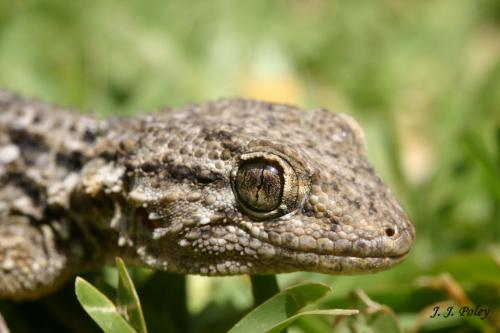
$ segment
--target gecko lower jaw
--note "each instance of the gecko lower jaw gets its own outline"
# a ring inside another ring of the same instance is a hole
[[[406,256],[406,254],[396,256],[382,257],[368,257],[348,256],[328,254],[320,254],[309,252],[294,252],[283,250],[276,256],[283,259],[286,266],[281,269],[280,273],[296,271],[305,271],[328,274],[339,275],[344,275],[370,273],[385,270],[400,263]],[[255,266],[255,273],[260,274],[277,273],[272,271],[270,272],[266,271],[265,266],[262,270]]]
[[[374,260],[377,259],[385,259],[395,261],[401,260],[405,258],[409,252],[409,250],[403,253],[399,254],[390,255],[378,254],[370,254],[366,255],[358,254],[351,252],[343,253],[329,252],[309,251],[287,248],[281,248],[277,251],[282,251],[299,254],[312,255],[322,256],[336,258],[354,258]]]
[[[317,267],[319,272],[330,274],[355,274],[370,273],[385,270],[401,262],[406,255],[406,254],[394,257],[352,257],[322,256],[320,254],[319,262]]]

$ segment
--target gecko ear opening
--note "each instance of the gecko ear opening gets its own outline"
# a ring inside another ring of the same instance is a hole
[[[360,125],[351,115],[340,113],[334,113],[322,108],[320,109],[316,109],[307,116],[307,123],[311,130],[325,141],[321,143],[325,146],[331,145],[334,152],[339,150],[338,145],[343,146],[350,151],[354,151],[366,157],[366,148],[364,132]]]
[[[337,117],[347,125],[351,131],[352,134],[357,146],[364,155],[366,152],[366,146],[365,135],[363,130],[359,123],[350,115],[348,114],[342,113],[337,115]]]

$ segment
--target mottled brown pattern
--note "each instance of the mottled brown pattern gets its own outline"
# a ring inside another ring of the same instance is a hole
[[[102,120],[22,98],[0,90],[0,298],[33,298],[50,292],[69,276],[80,270],[104,264],[119,254],[131,263],[173,272],[212,275],[283,273],[300,270],[336,274],[367,273],[385,269],[401,261],[409,250],[414,237],[414,229],[400,205],[366,159],[363,132],[351,116],[320,110],[303,111],[292,106],[240,99],[227,99],[172,109],[136,118]],[[236,183],[240,165],[245,169]]]

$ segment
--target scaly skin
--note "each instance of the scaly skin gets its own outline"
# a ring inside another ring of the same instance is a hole
[[[292,106],[240,99],[228,99],[166,110],[151,115],[133,118],[104,120],[66,111],[0,90],[0,298],[22,299],[39,297],[53,290],[69,277],[81,270],[104,264],[119,255],[130,263],[172,272],[208,275],[269,274],[297,271],[306,271],[336,274],[370,273],[388,268],[401,261],[409,250],[414,238],[414,229],[400,205],[366,159],[363,132],[352,117],[323,110],[303,111]]]

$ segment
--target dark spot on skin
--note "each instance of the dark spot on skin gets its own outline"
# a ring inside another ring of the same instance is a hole
[[[169,166],[170,173],[173,178],[179,180],[188,178],[192,178],[194,174],[192,169],[188,168],[187,166],[179,165],[171,165],[173,166]]]
[[[112,151],[105,151],[101,153],[98,156],[102,158],[106,161],[115,161],[117,157],[115,153]]]
[[[237,219],[240,213],[233,210],[226,210],[228,211],[224,211],[224,213],[226,216],[227,220],[233,220]]]
[[[97,136],[95,132],[96,131],[90,130],[92,129],[87,128],[83,134],[82,139],[86,142],[91,143],[95,141]]]
[[[382,187],[383,185],[384,187],[384,183],[380,177],[376,176],[374,178],[377,184],[378,185]]]
[[[227,160],[231,158],[232,156],[231,151],[228,149],[224,149],[221,154],[220,158],[223,160]]]
[[[74,171],[81,169],[84,164],[86,160],[85,156],[79,151],[74,151],[70,152],[58,152],[56,155],[56,163],[70,170],[76,170]]]
[[[359,210],[361,207],[361,199],[359,198],[355,200],[354,200],[353,204],[355,207],[355,208]]]
[[[375,196],[375,192],[366,186],[364,186],[364,187],[366,194],[366,195],[369,199],[374,200]]]
[[[223,221],[226,217],[226,212],[225,214],[224,210],[216,210],[218,211],[214,211],[210,217],[210,219],[211,223],[215,223]]]
[[[351,200],[353,199],[346,197],[348,196],[343,196],[344,200],[350,204],[348,205],[354,206],[354,208],[359,210],[361,207],[361,200],[358,198],[354,200]]]
[[[311,177],[311,183],[314,184],[318,184],[322,183],[322,178],[321,180],[320,172],[319,170],[315,170]]]
[[[339,188],[337,183],[335,182],[333,182],[332,185],[333,190],[337,192],[339,191]]]
[[[369,206],[369,213],[370,215],[375,214],[379,211],[375,208],[374,203],[373,201],[370,201]]]
[[[363,164],[360,168],[360,169],[365,171],[369,174],[371,175],[375,174],[375,171],[373,167],[368,164],[364,163],[366,164]]]
[[[42,120],[42,118],[40,114],[36,114],[33,119],[33,124],[37,124],[41,122]]]
[[[329,219],[331,224],[333,225],[337,225],[339,224],[337,220],[333,217],[330,217]]]
[[[367,243],[363,240],[359,240],[356,244],[359,249],[363,249],[367,248]]]
[[[48,146],[41,135],[36,133],[32,133],[24,129],[11,129],[9,133],[11,140],[14,144],[18,145],[22,152],[30,151],[43,152],[48,150]]]
[[[40,201],[42,197],[42,192],[39,185],[33,180],[29,178],[24,174],[15,172],[9,173],[5,175],[5,180],[6,179],[8,183],[12,183],[15,186],[23,190],[23,192],[36,202]]]
[[[141,166],[141,170],[147,173],[152,173],[156,172],[159,168],[159,166],[160,165],[149,162],[147,162],[142,165]]]
[[[334,232],[336,232],[338,229],[338,224],[334,223],[331,223],[330,226],[330,230]]]
[[[381,194],[380,194],[383,200],[386,201],[388,200],[388,196],[386,191],[382,191]]]
[[[169,165],[169,164],[173,164],[173,160],[170,155],[167,154],[165,155],[161,158],[162,163]]]
[[[51,125],[52,130],[53,129],[59,129],[63,127],[64,125],[63,120],[61,119],[55,118]]]
[[[42,135],[35,133],[29,131],[25,129],[9,129],[9,135],[12,143],[16,144],[21,152],[21,156],[27,165],[32,165],[42,153],[47,152],[49,148],[44,139]]]
[[[227,131],[223,130],[220,130],[216,131],[212,131],[208,132],[208,130],[205,135],[205,139],[208,141],[229,141],[232,139],[233,135]]]
[[[221,179],[221,175],[218,174],[214,172],[207,170],[202,170],[201,172],[197,173],[196,177],[198,182],[205,184],[211,183],[216,181],[217,180]]]
[[[222,141],[221,143],[222,147],[230,151],[230,152],[238,154],[243,152],[244,151],[244,147],[242,145],[235,143],[231,141]]]

